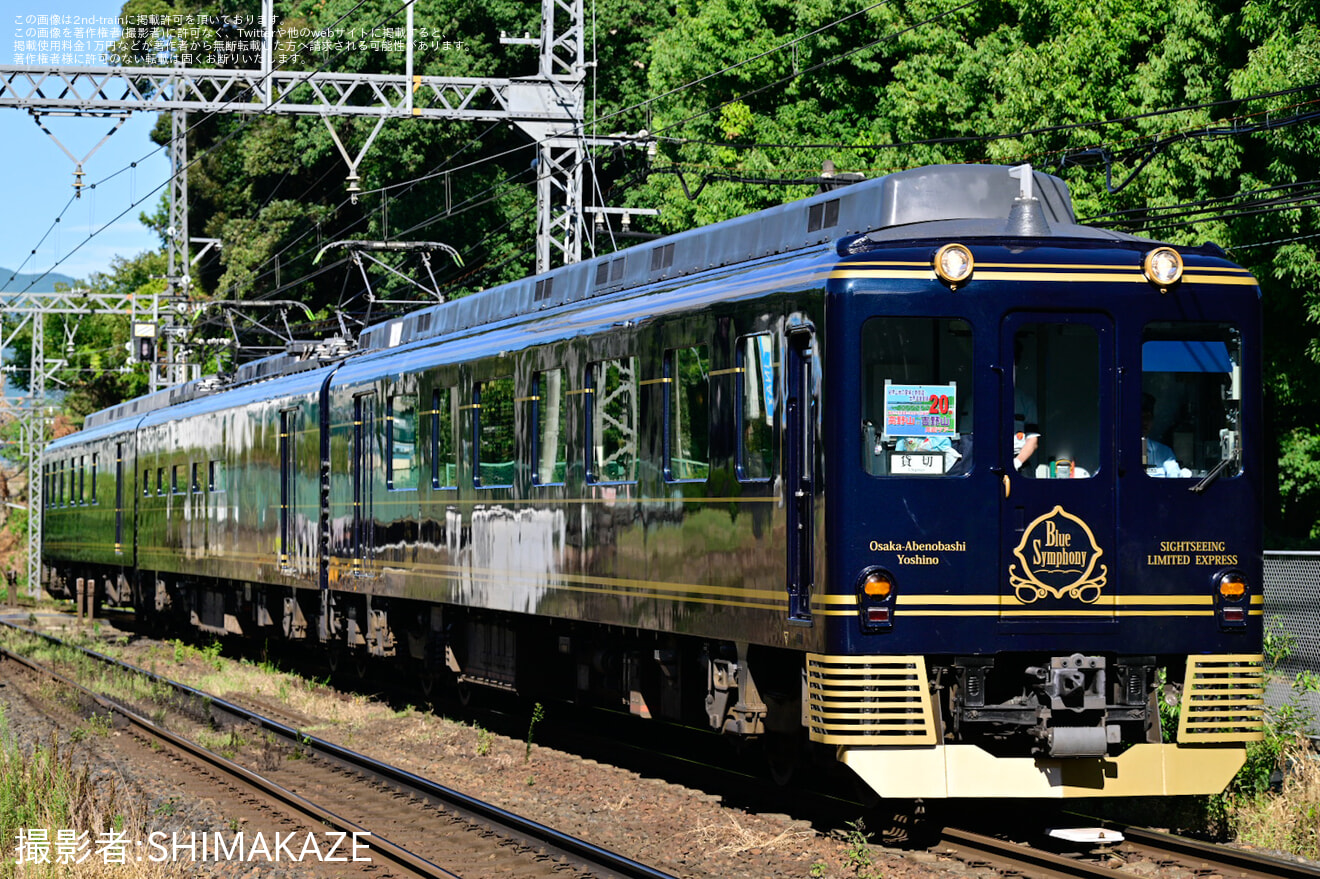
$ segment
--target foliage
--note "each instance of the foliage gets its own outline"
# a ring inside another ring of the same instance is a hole
[[[1287,768],[1289,757],[1306,738],[1316,719],[1314,711],[1310,709],[1305,700],[1308,695],[1320,692],[1320,676],[1310,670],[1305,670],[1296,675],[1291,684],[1291,698],[1283,706],[1266,710],[1265,738],[1248,746],[1247,761],[1232,783],[1228,796],[1254,798],[1268,794],[1275,786],[1275,782]],[[1290,656],[1295,648],[1295,638],[1284,630],[1276,618],[1267,627],[1264,648],[1268,676],[1273,676],[1281,663]]]

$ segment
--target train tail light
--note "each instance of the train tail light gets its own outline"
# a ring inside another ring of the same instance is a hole
[[[893,575],[885,569],[873,567],[863,571],[857,582],[857,591],[860,623],[864,632],[878,632],[892,628],[895,593],[895,581]]]
[[[1215,603],[1217,614],[1221,628],[1232,629],[1246,627],[1250,597],[1250,590],[1245,576],[1241,571],[1231,570],[1221,572],[1215,576]]]

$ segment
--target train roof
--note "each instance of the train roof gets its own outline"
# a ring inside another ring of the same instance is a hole
[[[879,178],[844,184],[811,197],[667,237],[423,309],[367,328],[358,338],[358,354],[466,332],[496,322],[744,262],[836,246],[843,252],[887,242],[926,238],[1032,237],[1139,241],[1135,236],[1077,225],[1067,183],[1051,175],[1031,170],[1027,184],[1023,170],[993,165],[938,165],[902,171]],[[204,378],[133,399],[88,416],[84,428],[96,428],[231,388],[315,369],[350,355],[349,345],[339,338],[243,364],[232,376]]]
[[[416,341],[467,331],[493,322],[751,260],[847,242],[856,244],[860,235],[870,243],[932,237],[969,238],[1021,236],[1043,238],[1088,238],[1115,241],[1142,240],[1126,234],[1077,225],[1067,184],[1058,177],[1032,170],[1030,185],[1023,185],[1022,172],[1005,165],[942,165],[913,169],[849,184],[801,200],[677,234],[430,307],[366,328],[359,337],[360,351],[391,348]],[[1014,209],[1024,191],[1033,194],[1032,225],[1018,224]]]

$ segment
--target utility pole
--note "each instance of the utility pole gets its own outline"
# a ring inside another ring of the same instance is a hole
[[[46,389],[53,376],[67,363],[61,358],[47,358],[45,350],[45,318],[49,315],[69,315],[80,316],[99,313],[126,315],[134,322],[144,321],[150,313],[151,303],[142,302],[130,294],[101,294],[84,291],[66,291],[53,293],[32,293],[0,294],[4,311],[19,318],[0,333],[0,350],[7,350],[17,334],[30,327],[31,343],[29,391],[19,408],[22,440],[25,444],[29,501],[28,554],[28,590],[34,596],[40,582],[41,562],[41,518],[43,506],[42,488],[41,453],[47,439]],[[66,338],[71,342],[74,330],[66,328]],[[14,367],[3,367],[8,372]]]

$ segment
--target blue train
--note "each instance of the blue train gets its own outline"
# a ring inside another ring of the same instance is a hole
[[[1073,797],[1182,794],[1222,790],[1262,732],[1261,315],[1257,282],[1212,245],[1185,249],[1077,224],[1065,183],[1027,167],[939,166],[896,173],[570,266],[368,327],[354,345],[309,346],[101,411],[45,451],[44,568],[53,593],[87,583],[104,600],[174,626],[323,645],[336,666],[389,662],[423,686],[486,687],[616,709],[759,741],[776,775],[840,762],[881,797]]]

